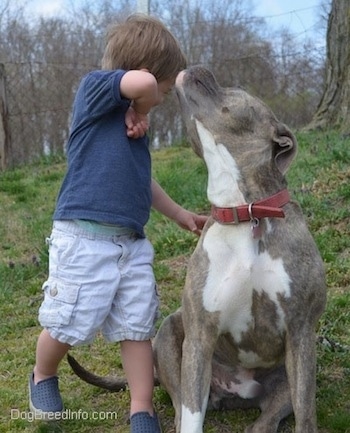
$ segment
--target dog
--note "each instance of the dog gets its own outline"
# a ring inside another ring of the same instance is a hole
[[[153,344],[157,379],[170,395],[175,411],[176,433],[202,433],[206,409],[260,408],[261,412],[256,421],[245,429],[245,433],[276,433],[282,420],[294,411],[295,433],[316,433],[316,325],[327,304],[324,266],[316,245],[308,229],[299,205],[290,198],[285,175],[297,152],[297,141],[292,132],[276,118],[272,111],[260,100],[241,89],[220,87],[212,73],[204,67],[196,66],[179,73],[175,86],[183,117],[193,150],[204,160],[208,171],[207,195],[212,207],[211,213],[189,262],[187,272],[181,307],[166,318],[159,328]],[[109,389],[119,390],[124,382],[115,382],[89,374],[70,357],[71,366],[84,380]]]

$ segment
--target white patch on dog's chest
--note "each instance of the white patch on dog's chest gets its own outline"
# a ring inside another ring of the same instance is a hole
[[[284,314],[278,299],[278,294],[290,297],[290,279],[284,268],[282,259],[272,259],[267,250],[259,255],[257,241],[252,238],[249,223],[243,223],[234,227],[225,226],[215,223],[209,229],[203,242],[203,247],[209,258],[209,267],[205,286],[203,290],[203,306],[210,312],[220,312],[220,332],[230,332],[237,343],[241,342],[242,334],[255,324],[252,313],[253,291],[260,293],[264,292],[271,300],[275,304],[278,318],[277,328],[283,331],[284,327]]]
[[[284,268],[282,259],[273,259],[267,251],[259,254],[258,249],[258,241],[252,237],[251,224],[247,222],[234,226],[230,226],[214,223],[206,233],[203,245],[209,259],[209,267],[205,286],[203,292],[203,305],[210,312],[220,312],[220,332],[230,332],[236,342],[240,342],[243,333],[255,325],[252,313],[253,291],[260,293],[264,292],[275,304],[278,318],[277,326],[282,332],[284,328],[284,314],[278,300],[278,295],[290,296],[290,279]],[[216,142],[214,136],[197,120],[196,125],[208,171],[208,186],[207,190],[208,198],[212,204],[222,207],[230,207],[245,203],[245,199],[239,187],[240,173],[235,160],[224,145]],[[266,224],[267,230],[271,232],[271,226],[267,220]]]

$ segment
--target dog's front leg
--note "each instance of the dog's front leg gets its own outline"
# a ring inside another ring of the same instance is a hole
[[[316,362],[315,333],[311,324],[306,324],[300,329],[295,329],[287,334],[286,361],[286,368],[291,392],[292,402],[295,418],[295,433],[317,433],[316,410],[316,403],[315,399],[316,389]]]
[[[212,367],[211,361],[217,337],[215,330],[208,330],[206,324],[206,320],[203,316],[201,323],[189,320],[183,344],[181,379],[182,408],[181,413],[181,433],[202,433],[203,429],[203,424],[209,396]],[[193,315],[188,317],[193,319]]]

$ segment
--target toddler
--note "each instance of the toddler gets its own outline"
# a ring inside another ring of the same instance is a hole
[[[39,311],[39,322],[44,327],[37,341],[36,364],[29,380],[30,408],[44,418],[49,414],[59,415],[64,409],[59,391],[57,372],[59,363],[71,347],[92,342],[99,330],[109,342],[120,342],[123,366],[130,389],[130,427],[132,433],[160,432],[160,426],[152,404],[154,370],[152,349],[150,339],[154,336],[158,307],[158,299],[153,271],[153,248],[143,232],[149,217],[151,206],[183,227],[199,235],[207,218],[187,211],[171,199],[151,176],[151,162],[147,132],[149,125],[148,114],[153,107],[162,103],[165,95],[172,90],[177,73],[186,67],[186,61],[177,41],[161,22],[149,16],[132,15],[125,22],[115,25],[109,33],[101,70],[90,72],[82,79],[74,101],[71,130],[67,146],[68,167],[57,201],[52,232],[49,240],[49,276],[43,287],[45,297]]]

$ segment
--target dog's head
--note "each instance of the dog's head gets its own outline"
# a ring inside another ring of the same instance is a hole
[[[264,163],[274,163],[280,173],[285,174],[296,154],[297,148],[297,142],[293,134],[285,125],[278,121],[272,111],[259,99],[250,95],[241,89],[220,87],[212,73],[208,70],[200,66],[195,66],[179,74],[176,81],[176,89],[186,127],[194,150],[199,156],[203,157],[203,147],[200,130],[204,130],[211,135],[216,144],[223,144],[239,165],[241,160],[244,165],[248,159],[250,164],[258,166]]]

